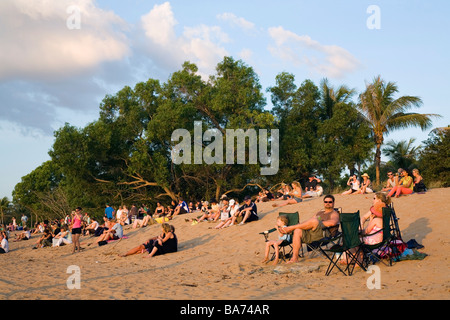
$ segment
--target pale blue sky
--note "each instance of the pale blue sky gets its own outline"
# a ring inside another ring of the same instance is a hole
[[[447,126],[450,121],[450,109],[443,95],[450,84],[448,77],[450,70],[448,60],[450,23],[448,17],[450,3],[444,0],[426,1],[397,0],[393,1],[334,0],[304,1],[204,1],[180,0],[176,1],[118,0],[58,0],[48,3],[42,0],[1,0],[0,6],[0,142],[3,152],[0,162],[0,197],[6,196],[11,199],[11,192],[20,179],[48,159],[48,152],[53,142],[53,132],[66,122],[81,127],[97,118],[99,102],[106,95],[115,93],[125,85],[132,86],[151,77],[164,81],[187,60],[196,63],[204,76],[211,74],[225,54],[242,60],[254,68],[264,89],[274,84],[275,75],[283,71],[294,73],[298,84],[309,78],[317,84],[326,76],[332,85],[344,84],[359,91],[378,74],[388,81],[397,82],[401,95],[415,95],[421,97],[425,104],[417,112],[442,114],[443,118],[435,121],[433,127]],[[418,143],[426,139],[430,130],[411,129],[394,132],[387,139],[401,140],[415,137]],[[371,5],[377,5],[380,10],[380,29],[369,29],[366,22],[371,15],[366,9]],[[72,14],[66,11],[73,4],[80,9],[80,29],[68,30],[66,22]],[[267,95],[268,109],[271,100]]]

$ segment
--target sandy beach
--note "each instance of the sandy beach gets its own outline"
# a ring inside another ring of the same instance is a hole
[[[10,253],[0,255],[1,274],[0,279],[0,300],[95,300],[99,299],[114,300],[276,300],[368,299],[407,300],[450,299],[449,257],[450,239],[448,232],[448,223],[450,188],[429,190],[426,194],[415,194],[393,199],[404,241],[414,239],[425,247],[419,251],[429,255],[423,260],[400,261],[389,267],[379,263],[381,274],[381,289],[369,289],[366,282],[370,275],[358,268],[351,278],[335,271],[327,278],[324,274],[328,263],[324,257],[307,255],[296,264],[288,265],[282,262],[276,266],[261,264],[264,252],[264,238],[259,233],[274,226],[279,212],[300,212],[300,222],[308,219],[323,206],[322,197],[281,208],[272,208],[272,202],[258,204],[259,221],[220,230],[209,229],[217,224],[205,222],[194,225],[185,221],[186,218],[197,217],[199,213],[192,213],[179,216],[170,222],[175,226],[179,243],[178,252],[146,259],[141,254],[124,258],[117,256],[159,234],[161,229],[158,224],[139,229],[125,228],[124,233],[128,238],[100,247],[95,244],[96,238],[82,237],[81,242],[85,250],[72,255],[72,246],[31,250],[39,235],[34,235],[30,241],[13,242],[14,232],[10,239]],[[372,195],[336,195],[336,207],[341,207],[345,213],[360,210],[362,214],[368,211],[372,202]],[[71,275],[69,266],[78,266],[80,271],[80,289],[68,289],[67,280]]]

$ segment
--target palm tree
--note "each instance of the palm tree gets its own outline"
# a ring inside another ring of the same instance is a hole
[[[441,117],[440,115],[432,114],[406,113],[406,111],[413,107],[420,107],[423,102],[419,97],[411,96],[403,96],[394,100],[394,95],[399,91],[397,85],[392,82],[385,82],[379,76],[374,79],[373,83],[366,85],[366,90],[360,95],[359,99],[358,108],[361,114],[372,130],[373,138],[376,146],[375,159],[374,159],[376,170],[376,184],[379,185],[380,181],[381,147],[384,141],[385,134],[394,130],[411,127],[419,127],[424,130],[430,127],[432,123],[431,118],[436,117]]]
[[[421,148],[421,146],[414,147],[413,145],[416,139],[414,138],[410,138],[409,141],[403,140],[398,142],[391,140],[386,143],[386,147],[382,149],[384,155],[390,158],[391,161],[395,166],[407,169],[413,164],[417,161],[417,156]]]
[[[339,86],[337,89],[333,88],[329,83],[327,78],[324,78],[321,82],[320,86],[321,88],[321,93],[322,99],[321,104],[324,109],[324,113],[325,119],[332,119],[334,109],[336,105],[350,103],[352,96],[356,93],[356,89],[351,89],[344,85]]]

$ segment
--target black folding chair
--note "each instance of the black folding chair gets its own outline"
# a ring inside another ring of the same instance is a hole
[[[363,248],[365,261],[365,265],[374,264],[380,261],[386,265],[392,266],[395,256],[398,255],[397,250],[397,241],[403,242],[396,215],[392,203],[390,206],[382,208],[383,229],[365,236],[371,236],[379,232],[383,232],[383,237],[381,242],[373,245],[363,244]],[[388,262],[384,263],[386,259]]]
[[[330,262],[325,274],[326,276],[330,275],[332,271],[335,267],[345,275],[352,276],[355,266],[358,265],[365,271],[364,261],[359,257],[362,255],[362,251],[360,235],[360,213],[358,211],[354,213],[340,213],[340,223],[342,232],[341,234],[339,243],[334,245],[330,248],[322,250],[323,252]],[[345,257],[345,268],[341,268],[340,261],[343,254]]]
[[[279,245],[280,249],[279,258],[284,261],[286,261],[286,259],[292,255],[293,248],[292,245],[292,240],[290,241],[285,240]],[[290,213],[285,213],[281,212],[280,211],[279,216],[284,215],[288,218],[288,226],[290,226],[295,225],[299,223],[299,214],[298,212]],[[278,230],[275,228],[274,228],[258,233],[264,236],[265,240],[265,242],[269,241],[269,235]],[[271,261],[275,259],[275,252],[273,252],[271,257],[270,260]]]
[[[324,252],[322,247],[330,245],[335,245],[339,239],[341,234],[339,230],[340,224],[336,226],[323,228],[324,236],[322,239],[315,241],[306,244],[307,251],[310,252],[310,256],[313,256],[315,254],[321,254],[325,256],[327,255]],[[340,215],[342,212],[342,208],[337,208],[335,209]]]

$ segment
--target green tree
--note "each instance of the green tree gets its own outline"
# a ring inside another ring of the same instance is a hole
[[[444,128],[436,129],[431,132],[428,139],[423,142],[424,146],[420,153],[419,160],[419,166],[422,175],[426,181],[431,182],[431,181],[440,182],[443,187],[450,187],[450,127],[446,127]]]
[[[422,101],[419,97],[413,96],[403,96],[396,98],[393,96],[399,92],[397,85],[392,82],[386,82],[379,76],[366,86],[366,90],[360,94],[359,99],[358,108],[361,114],[371,129],[376,149],[374,160],[376,168],[376,184],[380,185],[381,147],[384,141],[384,136],[391,131],[404,128],[417,126],[424,130],[430,127],[432,117],[439,117],[439,115],[433,114],[427,114],[411,113],[405,112],[414,107],[421,107]]]
[[[369,137],[370,130],[358,113],[352,99],[356,91],[343,85],[337,87],[336,89],[330,85],[327,79],[321,81],[321,122],[318,128],[318,138],[315,145],[316,155],[316,165],[319,172],[328,179],[330,188],[333,189],[336,181],[338,181],[342,170],[346,166],[352,170],[357,163],[358,167],[369,155],[373,145]]]
[[[416,164],[419,153],[421,146],[414,146],[415,138],[410,138],[409,141],[403,140],[398,142],[391,140],[386,143],[386,147],[382,149],[383,154],[389,158],[394,167],[408,169],[412,169],[412,166]]]
[[[5,225],[5,215],[7,211],[8,211],[10,206],[10,202],[8,198],[6,197],[2,197],[4,198],[0,199],[0,210],[1,224]]]

